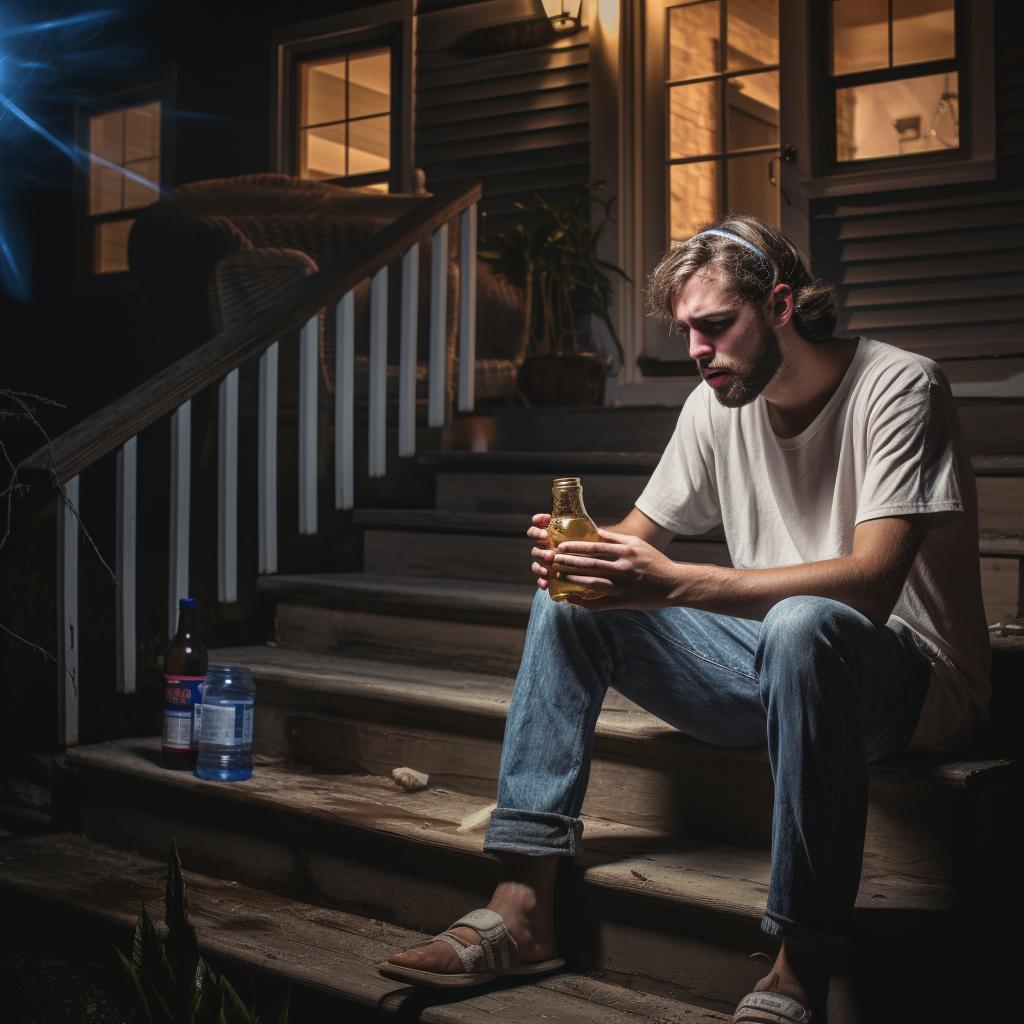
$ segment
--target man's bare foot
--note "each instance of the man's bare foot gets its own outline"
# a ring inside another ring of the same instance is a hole
[[[813,1024],[827,1024],[827,1002],[831,961],[831,948],[825,944],[784,939],[778,956],[771,972],[756,984],[753,990],[775,992],[793,999],[811,1011]]]
[[[507,854],[503,859],[503,877],[487,907],[501,915],[508,931],[518,948],[521,962],[530,963],[554,958],[556,953],[553,919],[553,890],[557,862],[555,857],[526,857]],[[446,942],[439,940],[426,946],[393,955],[387,962],[391,964],[436,973],[461,973],[463,968],[454,950]],[[478,935],[472,928],[460,927],[451,931],[469,945],[479,941]]]

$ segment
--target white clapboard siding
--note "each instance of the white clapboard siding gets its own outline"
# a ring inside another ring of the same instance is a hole
[[[819,204],[814,221],[814,271],[837,284],[842,311],[838,332],[876,338],[940,360],[1024,354],[1024,189],[982,183],[918,192],[846,197]]]
[[[473,177],[482,180],[484,196],[480,212],[487,218],[480,230],[506,230],[517,213],[515,202],[532,202],[535,192],[569,188],[589,181],[589,50],[587,29],[544,46],[486,57],[463,57],[454,46],[461,37],[475,29],[500,24],[529,12],[527,3],[517,15],[514,3],[488,0],[476,4],[433,2],[419,9],[417,35],[416,162],[426,172],[428,188],[435,189],[446,182]]]

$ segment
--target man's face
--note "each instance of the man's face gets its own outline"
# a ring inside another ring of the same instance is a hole
[[[722,405],[735,408],[748,404],[761,394],[775,376],[784,359],[778,337],[765,312],[741,298],[715,275],[699,273],[688,278],[677,299],[674,310],[677,326],[687,340],[689,354],[697,363],[702,377],[714,391],[716,397]]]

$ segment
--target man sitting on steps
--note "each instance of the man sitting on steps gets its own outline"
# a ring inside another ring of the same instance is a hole
[[[547,514],[532,517],[537,593],[506,726],[497,801],[483,846],[503,860],[503,877],[487,909],[470,914],[435,941],[389,958],[383,973],[431,986],[470,984],[502,974],[530,974],[556,967],[552,905],[557,857],[578,855],[595,723],[609,685],[680,731],[709,743],[741,747],[767,744],[775,787],[771,880],[762,929],[783,940],[774,968],[738,1006],[735,1022],[824,1022],[832,946],[848,933],[859,883],[868,805],[868,763],[909,750],[955,749],[987,717],[989,646],[981,596],[976,493],[948,383],[934,362],[876,341],[833,337],[838,312],[833,288],[812,278],[798,249],[783,234],[753,217],[730,217],[669,251],[648,283],[651,310],[683,336],[703,378],[684,406],[672,439],[634,510],[596,543],[568,542],[547,550]],[[662,552],[675,535],[700,534],[722,525],[735,568],[673,562]],[[543,593],[554,570],[607,596],[555,604]]]

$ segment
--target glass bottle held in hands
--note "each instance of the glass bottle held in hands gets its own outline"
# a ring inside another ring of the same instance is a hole
[[[552,487],[553,504],[550,523],[547,528],[549,548],[553,549],[565,541],[580,541],[601,542],[596,525],[587,513],[584,504],[580,479],[575,477],[555,478]],[[585,599],[603,597],[603,592],[563,580],[564,573],[549,571],[547,588],[550,598],[555,601],[564,601],[572,594]]]

